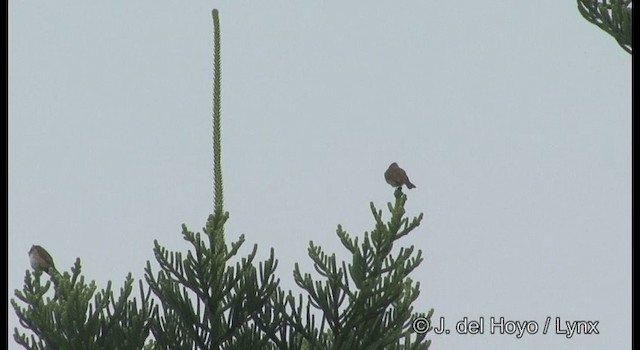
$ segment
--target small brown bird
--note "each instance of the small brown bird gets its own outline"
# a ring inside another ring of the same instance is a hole
[[[411,183],[405,171],[401,168],[400,168],[396,162],[393,162],[385,172],[384,176],[387,183],[395,187],[399,187],[405,184],[409,190],[410,189],[417,187]]]
[[[38,245],[33,245],[29,251],[30,264],[33,269],[37,271],[43,271],[50,275],[55,270],[55,266],[52,258],[50,254],[42,247]]]

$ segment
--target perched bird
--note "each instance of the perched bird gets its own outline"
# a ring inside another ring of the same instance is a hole
[[[33,245],[29,251],[30,264],[33,269],[37,271],[43,271],[50,275],[55,270],[55,266],[52,258],[50,254],[42,247],[38,245]]]
[[[399,187],[403,185],[407,185],[407,188],[411,189],[417,187],[411,183],[405,171],[401,168],[400,168],[396,162],[393,162],[385,172],[384,176],[387,183],[395,187]]]

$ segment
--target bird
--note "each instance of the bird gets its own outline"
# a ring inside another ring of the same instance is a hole
[[[30,264],[32,268],[36,271],[43,271],[50,275],[55,271],[55,265],[51,256],[44,248],[38,245],[33,245],[29,251]]]
[[[400,168],[396,162],[393,162],[385,172],[384,175],[386,182],[392,186],[396,187],[400,187],[405,184],[409,190],[416,187],[413,183],[411,183],[405,171],[401,168]]]

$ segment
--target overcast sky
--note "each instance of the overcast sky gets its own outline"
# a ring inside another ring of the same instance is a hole
[[[433,349],[626,349],[631,345],[631,58],[612,38],[580,17],[575,1],[409,1],[249,1],[204,2],[112,1],[100,3],[9,1],[9,153],[8,300],[22,287],[31,244],[42,244],[52,255],[59,270],[67,272],[79,256],[85,276],[103,288],[110,279],[119,289],[129,271],[139,280],[156,239],[170,250],[186,251],[180,224],[200,232],[212,207],[211,95],[212,89],[212,8],[219,8],[222,28],[222,155],[226,210],[231,213],[226,232],[229,241],[246,234],[245,256],[255,242],[262,260],[275,248],[283,288],[300,292],[290,276],[295,261],[312,273],[307,251],[310,240],[342,258],[347,256],[334,231],[339,223],[353,236],[374,228],[369,202],[384,210],[394,191],[384,180],[383,171],[396,160],[418,188],[408,191],[407,215],[425,214],[421,226],[396,245],[415,245],[427,258],[412,276],[422,287],[415,311],[435,309],[434,318],[444,317],[451,335],[430,335]],[[541,332],[546,319],[598,321],[599,334],[567,336]],[[539,333],[524,336],[489,334],[489,317],[518,321],[537,321]],[[453,326],[464,317],[485,320],[485,335],[460,335]],[[9,307],[9,345],[16,348],[11,335],[18,319]]]

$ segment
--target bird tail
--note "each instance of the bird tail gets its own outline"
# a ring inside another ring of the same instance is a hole
[[[416,186],[407,179],[406,184],[406,185],[408,189],[412,189],[416,187]]]

